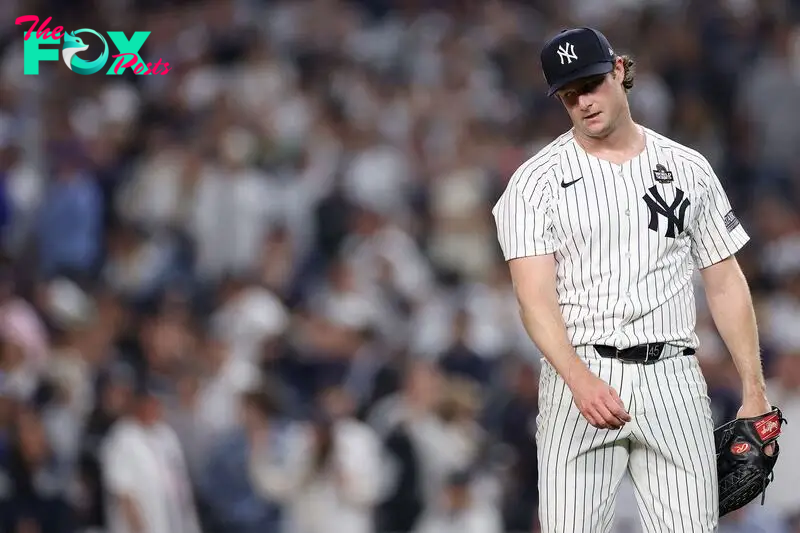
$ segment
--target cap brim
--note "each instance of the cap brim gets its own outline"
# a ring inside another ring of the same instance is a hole
[[[548,96],[551,96],[566,85],[579,79],[607,73],[613,71],[614,62],[604,62],[593,64],[574,71],[552,83],[548,92]]]

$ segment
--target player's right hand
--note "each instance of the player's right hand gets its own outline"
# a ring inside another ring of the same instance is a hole
[[[569,386],[572,392],[575,404],[581,413],[592,426],[601,429],[619,429],[632,419],[626,409],[616,390],[585,367],[581,370],[576,372],[576,375],[570,376]]]

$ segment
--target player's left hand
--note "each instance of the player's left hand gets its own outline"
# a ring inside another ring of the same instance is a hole
[[[749,397],[745,397],[741,406],[737,413],[737,418],[748,418],[757,417],[769,413],[772,409],[772,405],[765,394],[758,394],[760,395]],[[764,448],[764,452],[768,455],[772,455],[774,448],[774,444],[769,444]]]
[[[763,394],[755,397],[745,397],[741,406],[737,413],[737,418],[749,418],[764,415],[772,410],[772,406],[767,397]]]

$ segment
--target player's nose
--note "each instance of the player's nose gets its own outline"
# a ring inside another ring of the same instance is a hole
[[[593,100],[590,94],[582,94],[578,96],[578,106],[581,111],[588,112],[593,104]]]

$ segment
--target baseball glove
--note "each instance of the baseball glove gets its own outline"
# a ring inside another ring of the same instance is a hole
[[[781,425],[786,421],[777,407],[773,407],[772,411],[756,417],[735,419],[715,429],[714,434],[715,438],[719,488],[719,517],[745,506],[761,493],[763,506],[766,486],[772,481],[774,468],[779,454],[777,439],[781,431]],[[764,452],[764,448],[770,444],[775,444],[771,456]]]

